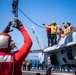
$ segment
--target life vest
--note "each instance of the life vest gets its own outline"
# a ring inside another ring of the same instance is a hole
[[[14,59],[13,61],[13,56],[8,53],[2,52],[0,52],[0,75],[12,75],[13,69],[13,65]]]
[[[70,32],[75,29],[74,28],[73,26],[69,26],[68,28],[68,32]]]
[[[67,27],[65,30],[64,28],[64,35],[67,35],[69,32]]]
[[[25,65],[26,63],[24,60],[22,64]]]
[[[70,26],[70,29],[71,31],[75,29],[74,28],[73,26]]]
[[[61,38],[64,33],[64,31],[62,29],[59,34],[60,36]]]
[[[46,32],[47,34],[51,34],[51,28],[48,28],[46,25]],[[50,26],[49,25],[49,27],[50,27]]]
[[[28,61],[26,65],[27,66],[31,65],[30,61],[29,63]]]

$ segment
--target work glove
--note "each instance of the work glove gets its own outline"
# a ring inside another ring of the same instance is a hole
[[[13,27],[19,29],[21,27],[19,26],[23,26],[20,20],[16,17],[14,19],[14,23]]]
[[[9,21],[8,25],[7,26],[4,30],[3,32],[5,33],[9,33],[10,32],[14,30],[9,27],[12,26],[12,21]]]
[[[9,21],[8,26],[11,26],[12,25],[12,21]]]
[[[45,26],[45,24],[43,24],[41,25]]]
[[[66,23],[69,25],[71,25],[71,23],[69,22]]]

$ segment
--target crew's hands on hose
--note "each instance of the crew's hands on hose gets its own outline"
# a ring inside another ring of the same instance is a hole
[[[9,27],[12,26],[12,21],[9,21],[8,25],[7,26],[4,30],[3,32],[5,33],[9,33],[10,32],[14,30]]]
[[[16,17],[14,19],[14,23],[16,23],[12,26],[15,28],[19,29],[21,25],[22,26],[23,26],[20,20]]]

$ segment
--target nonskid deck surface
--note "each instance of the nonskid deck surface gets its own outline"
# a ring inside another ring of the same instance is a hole
[[[40,70],[36,69],[32,69],[29,71],[22,71],[22,75],[36,75],[36,73],[40,73],[41,75],[45,75],[46,74],[46,70]],[[74,72],[66,72],[56,71],[52,71],[52,75],[74,75]]]

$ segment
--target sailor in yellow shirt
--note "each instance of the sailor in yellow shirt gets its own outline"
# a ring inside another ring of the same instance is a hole
[[[27,60],[26,67],[27,65],[27,70],[30,71],[31,65],[30,59],[28,62]]]
[[[66,25],[64,25],[64,36],[65,36],[69,33],[68,26]]]
[[[26,70],[26,61],[24,60],[22,64],[23,66],[23,70]]]
[[[51,46],[55,44],[57,44],[57,33],[58,27],[59,29],[62,25],[63,23],[64,25],[64,22],[59,25],[55,24],[57,23],[55,22],[54,21],[50,27],[48,26],[46,27],[51,28]]]
[[[69,33],[73,31],[74,31],[74,27],[70,24],[72,23],[67,22],[67,26],[68,30]]]

